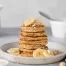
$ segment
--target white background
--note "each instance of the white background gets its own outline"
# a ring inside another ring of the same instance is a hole
[[[50,24],[49,25],[49,20],[46,19],[40,16],[38,12],[39,10],[43,11],[47,13],[54,18],[60,19],[58,18],[62,19],[60,18],[66,18],[66,0],[0,0],[0,5],[1,3],[4,7],[2,11],[1,12],[1,25],[2,29],[4,27],[13,27],[11,28],[16,27],[20,27],[20,26],[24,21],[25,20],[31,17],[41,18],[46,25],[49,26]]]

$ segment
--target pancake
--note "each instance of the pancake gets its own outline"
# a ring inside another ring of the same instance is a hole
[[[36,49],[28,49],[20,48],[20,51],[27,52],[32,52]]]
[[[46,35],[42,37],[30,37],[24,36],[20,36],[20,40],[30,41],[31,40],[48,40],[47,36]]]
[[[44,45],[45,45],[49,42],[47,40],[43,40],[37,41],[27,41],[19,40],[19,44],[28,44],[33,45],[31,44],[39,45],[37,44]]]
[[[37,33],[33,32],[20,32],[20,35],[23,36],[27,36],[30,37],[28,36],[34,37],[32,36],[36,37],[40,37],[41,35],[41,37],[45,35],[46,35],[45,31],[41,31],[43,32],[35,32]]]
[[[39,28],[39,26],[35,26],[34,28],[34,26],[30,26],[26,27],[27,26],[21,26],[21,31],[28,32],[40,32],[44,31],[45,27],[44,26],[40,26]]]
[[[31,45],[27,44],[28,45],[24,44],[19,44],[19,48],[26,49],[35,49],[39,48],[44,49],[48,49],[48,47],[43,45],[33,45],[35,44]]]
[[[19,55],[27,57],[32,57],[33,55],[33,53],[31,52],[21,52],[21,54]]]

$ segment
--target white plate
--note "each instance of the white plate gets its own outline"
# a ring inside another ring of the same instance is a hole
[[[9,61],[18,63],[23,64],[47,64],[57,62],[63,59],[64,58],[66,53],[65,54],[66,50],[66,47],[63,45],[51,42],[48,42],[48,47],[52,49],[56,49],[61,51],[62,53],[55,56],[50,57],[46,58],[42,57],[44,58],[38,58],[28,57],[24,57],[12,55],[7,53],[7,51],[8,49],[18,47],[18,43],[16,42],[11,42],[13,43],[8,43],[1,46],[0,55],[4,58]]]

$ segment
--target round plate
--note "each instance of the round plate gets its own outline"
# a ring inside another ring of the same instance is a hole
[[[57,62],[63,59],[64,58],[66,53],[65,54],[66,50],[66,47],[63,45],[51,42],[48,42],[48,47],[52,49],[60,50],[62,53],[58,54],[58,55],[46,58],[44,57],[40,58],[26,57],[17,56],[9,54],[7,52],[8,49],[18,47],[18,42],[11,42],[13,43],[8,43],[1,46],[0,53],[0,55],[4,58],[9,61],[18,63],[23,64],[47,64]]]

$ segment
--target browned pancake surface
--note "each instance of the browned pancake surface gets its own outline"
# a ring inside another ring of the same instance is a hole
[[[48,47],[43,45],[34,45],[36,44],[31,45],[27,44],[28,45],[24,44],[19,44],[19,48],[26,49],[38,49],[39,48],[44,49],[48,49]]]
[[[47,45],[48,41],[46,40],[34,41],[25,41],[21,40],[20,39],[19,44],[33,44],[37,45],[38,44],[43,45]]]
[[[20,32],[21,37],[22,36],[26,36],[31,37],[29,36],[34,37],[42,37],[46,35],[45,31],[39,32],[22,32],[24,31]]]

